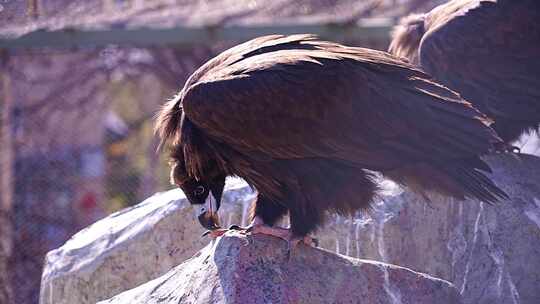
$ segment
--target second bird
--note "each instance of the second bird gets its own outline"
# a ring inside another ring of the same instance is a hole
[[[425,14],[412,15],[403,19],[395,29],[389,51],[396,55],[408,58],[411,62],[417,64],[443,84],[458,92],[478,109],[496,121],[492,126],[507,143],[517,140],[522,133],[538,129],[540,122],[540,0],[455,0],[439,6]]]

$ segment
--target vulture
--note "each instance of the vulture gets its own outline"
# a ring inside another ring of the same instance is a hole
[[[518,139],[520,135],[538,129],[540,122],[540,0],[455,0],[439,6],[425,14],[411,15],[402,19],[400,23],[394,30],[389,52],[395,55],[404,57],[416,64],[442,84],[457,92],[479,110],[495,121],[492,127],[505,142],[509,143]]]
[[[182,189],[191,203],[199,208],[198,219],[203,226],[213,232],[227,230],[220,227],[217,215],[227,175],[240,177],[257,190],[258,196],[251,209],[251,226],[235,228],[244,232],[269,234],[288,240],[290,245],[310,241],[309,234],[320,226],[329,212],[350,215],[360,210],[368,210],[379,189],[373,172],[379,172],[386,177],[423,194],[434,192],[459,199],[470,197],[489,203],[500,201],[508,196],[484,174],[491,169],[479,156],[496,150],[502,141],[489,126],[490,120],[454,92],[432,81],[428,75],[406,62],[386,52],[347,46],[322,40],[312,35],[271,35],[257,38],[229,49],[207,62],[191,75],[182,90],[161,109],[156,122],[156,133],[161,137],[161,145],[168,144],[170,149],[172,181]],[[288,214],[291,226],[287,229],[275,226],[279,219]]]

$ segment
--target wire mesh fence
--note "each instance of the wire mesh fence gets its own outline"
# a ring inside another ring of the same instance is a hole
[[[0,258],[10,252],[7,272],[13,291],[13,303],[37,303],[44,256],[48,251],[61,245],[74,233],[110,213],[141,201],[156,191],[169,189],[166,153],[156,153],[156,139],[153,135],[153,116],[163,102],[181,88],[185,80],[197,67],[220,51],[240,41],[217,41],[209,45],[193,45],[180,47],[121,47],[113,45],[101,48],[20,50],[15,53],[3,54],[0,92],[2,120],[0,154],[2,204],[0,210],[0,219],[9,219],[10,226],[4,225],[5,220],[0,221]],[[51,1],[2,1],[0,8],[9,14],[0,23],[6,25],[12,22],[26,22],[27,18],[45,11],[58,18],[60,5]],[[340,13],[331,7],[345,8],[336,1],[299,1],[287,6],[290,1],[277,1],[269,8],[251,8],[247,11],[261,10],[271,17],[279,11],[291,15],[301,11],[307,16],[325,10]],[[96,12],[116,6],[122,8],[129,2],[145,12],[159,11],[161,2],[170,5],[170,1],[71,1],[69,7],[79,6]],[[340,41],[349,44],[381,49],[386,49],[386,41]],[[411,1],[411,9],[423,8],[429,2],[434,5],[441,1]],[[67,9],[66,17],[77,17],[76,10]],[[405,2],[392,0],[387,7],[388,12],[395,5]],[[222,1],[224,10],[233,2]],[[175,1],[186,5],[193,1]],[[130,18],[140,11],[130,11]],[[232,14],[242,19],[246,14]],[[11,241],[2,243],[8,234]],[[355,17],[363,17],[357,11]],[[368,5],[363,9],[374,9]],[[105,6],[96,5],[103,2]]]
[[[8,130],[12,159],[3,159],[3,168],[10,167],[14,170],[9,186],[14,202],[9,214],[13,230],[13,246],[9,266],[10,280],[13,286],[15,303],[37,303],[41,271],[45,253],[61,245],[77,231],[112,212],[141,201],[156,191],[168,189],[166,162],[164,155],[156,153],[156,142],[152,133],[153,116],[159,105],[178,90],[186,76],[215,52],[204,47],[185,50],[163,49],[140,50],[112,48],[87,51],[81,53],[30,52],[11,57],[6,74],[10,76],[12,106]],[[137,56],[146,56],[143,61],[129,62],[116,59]],[[174,68],[161,67],[169,60],[175,60]]]

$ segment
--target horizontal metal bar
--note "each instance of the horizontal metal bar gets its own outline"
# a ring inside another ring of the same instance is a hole
[[[112,44],[117,45],[149,46],[154,45],[180,45],[207,44],[220,40],[241,41],[250,39],[258,36],[272,34],[284,34],[309,33],[316,34],[324,38],[339,40],[355,39],[368,40],[388,40],[392,22],[386,19],[378,20],[374,19],[365,21],[359,24],[337,25],[339,24],[289,25],[232,26],[198,28],[182,27],[166,28],[162,29],[152,28],[124,29],[115,28],[99,30],[65,29],[54,31],[38,30],[16,38],[0,38],[0,49],[39,48],[49,47],[56,48],[86,47],[103,46]]]

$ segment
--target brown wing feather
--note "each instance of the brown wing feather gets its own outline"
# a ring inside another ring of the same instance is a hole
[[[227,167],[221,155],[205,155],[221,147],[232,153],[234,149],[240,158],[264,168],[264,163],[287,159],[317,159],[356,168],[378,170],[397,181],[420,191],[433,190],[456,197],[471,196],[491,202],[507,196],[476,169],[489,171],[489,167],[477,156],[488,152],[492,144],[501,141],[488,126],[489,121],[455,93],[429,80],[426,74],[384,52],[342,46],[331,42],[318,41],[311,35],[288,37],[281,36],[263,37],[243,44],[221,54],[194,73],[178,96],[162,113],[157,129],[164,141],[174,139],[175,162],[185,162],[186,170],[194,178],[205,173],[203,160],[217,161],[228,174],[248,174],[252,181],[263,174],[242,162],[242,173]]]
[[[496,122],[494,127],[505,140],[514,140],[527,127],[536,127],[540,121],[540,22],[540,3],[536,0],[528,0],[514,1],[504,0],[500,1],[453,1],[430,12],[425,21],[426,33],[420,45],[419,54],[421,66],[435,78],[451,88],[458,91],[481,111],[494,118]],[[523,128],[510,128],[512,122],[518,123]]]
[[[259,37],[233,47],[223,52],[210,60],[194,72],[186,82],[182,91],[166,103],[159,112],[156,118],[155,132],[162,139],[158,149],[166,142],[170,140],[179,140],[180,122],[182,118],[182,108],[181,103],[186,89],[198,82],[207,81],[218,78],[229,72],[225,67],[246,58],[274,50],[281,49],[303,48],[302,43],[316,39],[314,35],[305,34],[303,35],[292,35],[288,36],[278,35],[271,35]],[[312,48],[312,46],[304,44],[305,47]]]
[[[415,162],[427,161],[440,162],[486,153],[498,138],[488,126],[487,119],[453,92],[428,80],[425,74],[384,53],[364,49],[342,48],[332,44],[321,44],[321,49],[277,51],[267,55],[249,57],[230,66],[229,73],[211,81],[197,83],[186,90],[182,105],[188,118],[208,135],[246,153],[253,152],[264,153],[274,158],[335,157],[370,169],[379,170],[392,169],[404,161]]]

